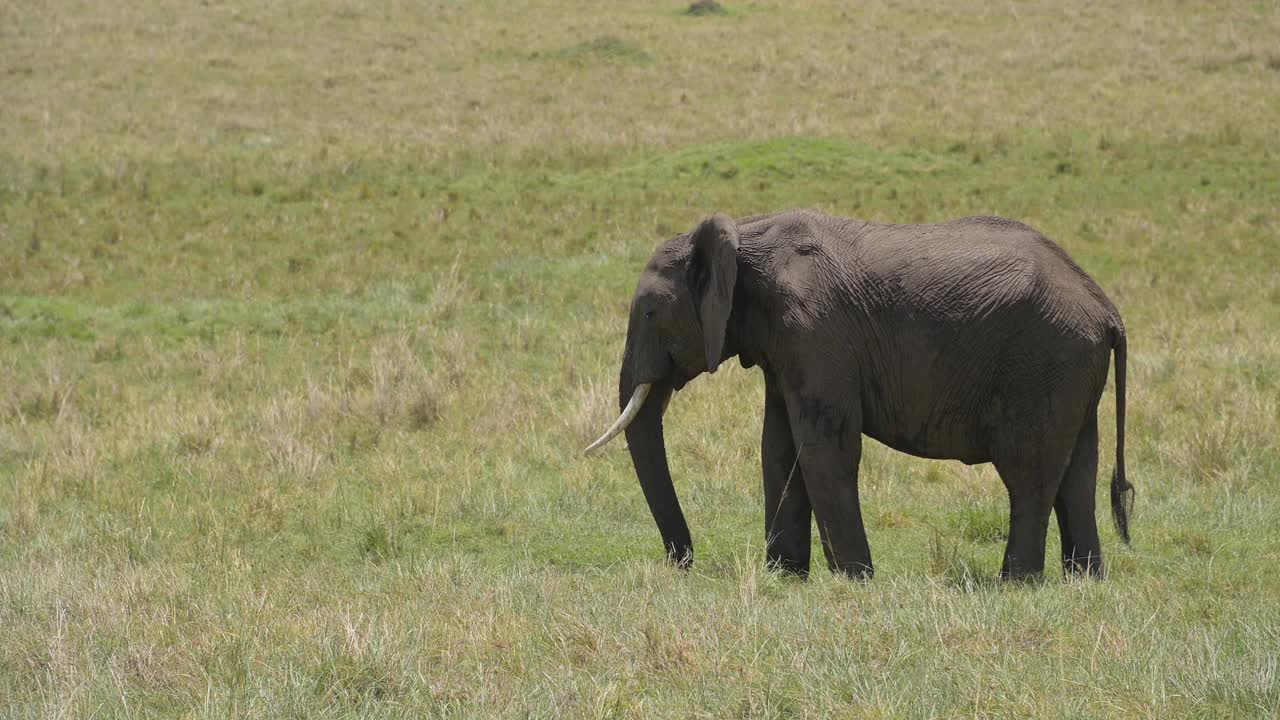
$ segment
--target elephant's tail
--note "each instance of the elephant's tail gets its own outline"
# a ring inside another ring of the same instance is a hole
[[[1130,544],[1129,523],[1129,514],[1134,504],[1135,490],[1125,477],[1124,452],[1127,348],[1125,329],[1117,317],[1116,324],[1112,329],[1112,342],[1114,350],[1116,410],[1116,459],[1110,486],[1112,517],[1118,532],[1126,544]]]

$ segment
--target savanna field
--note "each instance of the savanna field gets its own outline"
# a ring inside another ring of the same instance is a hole
[[[1280,10],[1274,2],[1075,4],[1048,2],[726,2],[725,13],[686,15],[687,2],[8,2],[0,2],[0,717],[1099,717],[1276,717],[1280,715]],[[992,467],[916,459],[866,441],[860,490],[877,573],[868,585],[832,577],[819,558],[807,583],[766,572],[759,455],[764,380],[732,361],[675,395],[666,418],[671,467],[698,551],[691,573],[670,568],[621,441],[589,461],[580,451],[617,416],[617,373],[632,289],[653,247],[717,210],[738,216],[799,206],[881,222],[931,222],[980,213],[1019,218],[1056,240],[1108,291],[1129,327],[1127,474],[1137,490],[1132,547],[1121,544],[1106,514],[1115,429],[1112,390],[1102,397],[1099,517],[1110,577],[1102,582],[1060,578],[1056,522],[1043,583],[999,584],[1008,500]]]

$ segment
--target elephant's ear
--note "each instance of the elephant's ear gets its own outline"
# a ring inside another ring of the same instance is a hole
[[[737,276],[737,253],[739,245],[739,233],[733,219],[719,213],[702,222],[692,233],[693,254],[691,258],[689,284],[696,304],[704,338],[707,371],[714,373],[721,360]]]

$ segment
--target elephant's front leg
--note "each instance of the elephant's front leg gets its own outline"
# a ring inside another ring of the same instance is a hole
[[[803,473],[797,461],[791,425],[781,388],[773,377],[766,375],[766,404],[761,446],[763,473],[766,546],[768,567],[806,577],[809,570],[811,544],[811,520],[812,510],[803,479]]]
[[[873,573],[872,561],[861,513],[858,492],[858,468],[861,450],[861,414],[855,393],[834,391],[828,385],[825,392],[786,392],[786,402],[806,490],[817,521],[824,551],[830,568],[856,579],[869,579]]]

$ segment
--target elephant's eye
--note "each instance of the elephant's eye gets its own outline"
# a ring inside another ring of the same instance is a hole
[[[643,314],[644,318],[651,320],[655,317],[655,310],[646,310]]]

